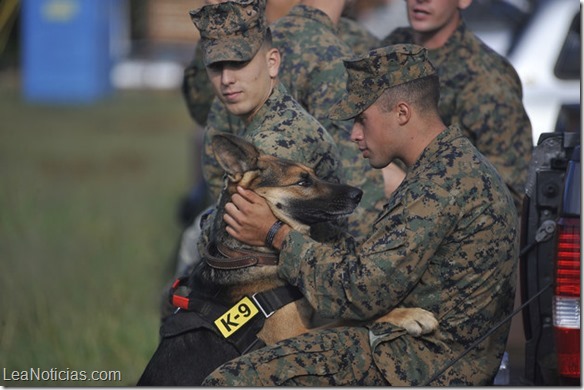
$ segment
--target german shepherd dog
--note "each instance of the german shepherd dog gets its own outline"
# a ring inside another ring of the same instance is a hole
[[[186,283],[190,293],[185,298],[174,295],[175,305],[183,307],[163,321],[160,334],[161,341],[137,385],[167,386],[172,385],[198,386],[218,366],[245,353],[309,331],[313,314],[312,308],[296,289],[277,276],[277,255],[272,248],[247,246],[226,234],[222,210],[238,186],[250,189],[265,198],[276,217],[298,231],[309,233],[313,225],[337,220],[350,214],[357,207],[363,192],[351,186],[326,182],[318,178],[311,169],[301,164],[263,154],[253,145],[239,137],[224,134],[215,136],[212,141],[215,156],[227,175],[226,185],[216,208],[216,213],[211,222],[210,245],[200,245],[201,259],[194,267]],[[380,319],[405,328],[411,334],[417,335],[433,331],[438,326],[433,314],[418,308],[407,309],[395,309]]]

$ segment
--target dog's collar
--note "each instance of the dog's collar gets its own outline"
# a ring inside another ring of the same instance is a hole
[[[213,268],[225,270],[230,270],[249,267],[256,265],[278,265],[278,255],[269,253],[263,253],[244,249],[234,250],[219,243],[215,245],[211,244],[207,247],[206,252],[203,257],[207,264]]]

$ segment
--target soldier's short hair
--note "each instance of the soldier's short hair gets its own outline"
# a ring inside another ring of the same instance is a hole
[[[336,120],[345,120],[353,118],[362,113],[378,99],[384,91],[396,86],[436,74],[436,70],[429,60],[426,49],[420,46],[412,44],[398,44],[376,49],[361,57],[344,61],[348,78],[345,96],[331,108],[329,118]]]
[[[405,101],[412,105],[415,105],[420,112],[425,113],[437,113],[440,94],[439,76],[435,74],[410,81],[385,90],[379,97],[378,104],[381,104],[381,109],[386,112],[390,112],[399,101]]]
[[[259,50],[269,33],[269,29],[265,14],[265,8],[266,0],[237,0],[207,5],[191,11],[189,13],[194,24],[200,32],[201,37],[200,42],[203,50],[203,61],[206,66],[223,61],[232,61],[245,62],[251,60]]]

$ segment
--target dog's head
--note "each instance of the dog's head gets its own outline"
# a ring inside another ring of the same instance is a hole
[[[296,230],[307,233],[311,225],[336,219],[352,213],[361,199],[362,193],[360,189],[346,185],[327,182],[318,178],[311,169],[301,164],[261,153],[254,145],[239,137],[227,134],[213,136],[212,143],[215,157],[227,174],[226,191],[230,194],[234,193],[237,185],[254,191],[266,200],[276,217],[289,225]]]

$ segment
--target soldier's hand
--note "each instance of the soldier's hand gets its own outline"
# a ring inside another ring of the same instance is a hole
[[[227,225],[226,231],[234,238],[250,245],[259,246],[265,245],[265,239],[270,228],[277,219],[273,214],[265,200],[263,198],[252,191],[238,187],[238,193],[232,195],[231,202],[226,204],[223,218]]]

